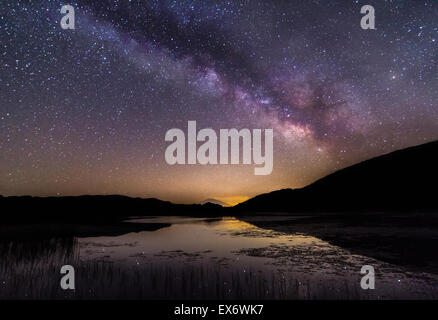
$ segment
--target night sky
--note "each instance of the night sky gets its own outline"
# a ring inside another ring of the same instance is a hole
[[[261,193],[288,187],[302,187],[331,172],[366,159],[398,149],[438,139],[438,1],[335,1],[203,1],[98,0],[94,1],[0,1],[0,195],[37,195],[122,194],[189,203],[213,198],[232,204]],[[274,170],[270,176],[254,176],[254,165],[190,165],[168,166],[164,157],[168,143],[164,139],[166,131],[172,128],[186,129],[188,120],[196,120],[199,128],[274,129]],[[63,30],[60,25],[61,5],[70,4],[76,8],[76,30]],[[368,3],[376,9],[376,30],[362,30],[360,8]]]

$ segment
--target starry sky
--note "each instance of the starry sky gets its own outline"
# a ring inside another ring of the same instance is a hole
[[[45,196],[91,194],[117,194],[157,198],[182,203],[200,202],[206,199],[217,199],[231,205],[258,194],[282,188],[302,187],[327,174],[363,160],[398,149],[438,139],[438,0],[384,1],[322,1],[256,1],[192,1],[102,0],[96,1],[20,0],[0,1],[0,194]],[[165,132],[172,128],[186,129],[188,120],[196,120],[199,128],[263,128],[272,128],[274,132],[274,169],[270,176],[254,176],[254,165],[189,165],[169,166],[165,160]],[[376,30],[362,30],[360,9],[365,4],[373,5],[376,12]],[[62,5],[74,5],[76,14],[76,30],[63,30],[60,25]]]

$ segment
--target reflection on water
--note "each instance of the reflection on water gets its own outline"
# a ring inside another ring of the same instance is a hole
[[[214,218],[154,217],[133,219],[129,223],[158,224],[165,226],[153,231],[133,232],[118,236],[61,239],[39,242],[5,242],[0,247],[0,298],[88,298],[223,299],[249,298],[254,299],[332,299],[437,298],[438,277],[430,274],[409,272],[400,267],[351,253],[314,237],[301,234],[288,235],[256,227],[249,223],[232,218]],[[60,266],[71,263],[77,270],[77,288],[74,293],[61,291],[58,287]],[[368,291],[360,289],[360,269],[365,264],[372,265],[376,270],[376,290]]]
[[[263,247],[269,244],[279,244],[291,241],[288,237],[277,235],[273,232],[263,230],[255,227],[248,223],[240,221],[234,218],[209,219],[197,218],[164,217],[159,217],[150,219],[136,220],[131,222],[154,223],[171,223],[171,226],[152,232],[129,233],[118,237],[99,237],[79,239],[82,259],[107,259],[121,263],[130,264],[138,264],[144,261],[168,262],[169,257],[173,263],[187,263],[187,260],[201,260],[205,263],[212,259],[228,260],[230,264],[236,260],[242,266],[245,262],[249,265],[264,265],[266,259],[259,259],[237,253],[234,251],[246,248]],[[255,232],[259,232],[255,237],[251,234]]]

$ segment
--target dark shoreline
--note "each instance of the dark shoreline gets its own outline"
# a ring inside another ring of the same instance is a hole
[[[397,214],[393,213],[369,213],[367,214],[353,214],[298,215],[293,219],[286,219],[282,220],[274,219],[268,216],[260,216],[242,217],[241,219],[258,227],[288,234],[299,233],[310,235],[348,250],[352,253],[370,257],[386,262],[402,266],[413,271],[438,274],[438,257],[435,252],[438,245],[438,214],[424,213]]]
[[[300,233],[312,236],[348,250],[352,253],[370,257],[386,262],[402,266],[410,270],[438,274],[438,256],[435,251],[438,246],[438,214],[424,213],[389,213],[345,214],[341,213],[311,214],[251,213],[251,215],[238,215],[226,214],[222,216],[233,216],[240,220],[250,223],[258,227],[288,234]],[[58,221],[34,223],[4,223],[0,225],[0,242],[20,241],[28,242],[53,239],[83,237],[108,236],[117,236],[132,232],[153,231],[170,226],[170,223],[150,223],[128,222],[126,216],[118,221],[97,221],[88,223],[83,221],[65,222]],[[221,216],[198,212],[194,215],[187,214],[187,216],[211,218],[215,219]],[[156,216],[177,216],[174,214]]]
[[[137,232],[151,232],[171,226],[174,220],[161,216],[149,221],[150,216],[142,217],[136,216],[131,219],[113,223],[83,224],[52,223],[27,225],[23,224],[0,225],[0,257],[4,263],[0,267],[9,284],[15,281],[35,281],[30,294],[25,287],[8,286],[9,291],[3,292],[4,297],[72,299],[90,299],[106,297],[126,297],[156,299],[156,288],[163,288],[162,284],[174,278],[173,285],[193,285],[191,292],[199,295],[198,284],[209,282],[208,288],[217,288],[205,295],[209,297],[216,297],[215,293],[229,290],[223,283],[232,283],[236,298],[248,297],[248,290],[256,292],[259,299],[275,297],[293,299],[300,297],[298,288],[308,287],[322,298],[339,299],[359,299],[357,288],[359,282],[348,280],[338,282],[342,290],[336,292],[330,284],[321,289],[308,283],[299,284],[293,276],[285,280],[275,272],[268,275],[276,278],[278,286],[270,287],[271,280],[267,281],[255,271],[253,278],[247,279],[248,274],[227,273],[228,269],[215,262],[212,269],[205,269],[205,265],[196,263],[187,268],[178,266],[171,263],[167,269],[159,265],[130,266],[120,265],[106,258],[84,261],[80,257],[81,237],[108,237]],[[353,266],[348,260],[366,262],[374,258],[372,265],[376,266],[376,277],[383,276],[391,269],[400,270],[405,280],[417,279],[430,290],[436,288],[435,276],[438,270],[433,248],[436,244],[437,234],[436,222],[438,215],[422,214],[396,214],[373,213],[351,216],[347,219],[343,214],[316,214],[272,215],[255,215],[235,218],[261,228],[274,231],[265,232],[273,237],[280,236],[279,232],[289,234],[302,234],[318,238],[340,247],[339,249],[325,251],[317,244],[307,243],[303,252],[295,245],[272,246],[268,237],[262,248],[247,248],[240,253],[248,256],[274,258],[279,268],[285,268],[289,265],[298,266],[303,273],[311,266],[315,267],[313,258],[323,263],[335,260],[339,262],[334,269],[344,274],[343,266]],[[59,288],[59,265],[76,265],[80,291],[68,297],[61,291],[52,291]],[[198,219],[204,224],[216,221],[221,218]],[[253,237],[250,233],[236,235],[232,232],[231,237]],[[157,297],[168,297],[169,291],[163,290]],[[425,299],[436,297],[428,292]],[[354,254],[364,255],[358,261]],[[176,298],[186,297],[184,289],[181,297],[177,294]],[[379,261],[388,262],[393,266],[387,266]],[[312,300],[312,295],[304,296]],[[230,281],[225,275],[235,280]]]

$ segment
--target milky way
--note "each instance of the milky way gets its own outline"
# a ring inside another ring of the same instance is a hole
[[[438,3],[434,1],[169,1],[112,0],[67,2],[54,1],[0,1],[0,194],[9,195],[29,194],[36,195],[117,194],[160,198],[177,202],[197,202],[211,197],[232,204],[259,193],[287,187],[301,187],[326,174],[365,159],[405,147],[438,139]],[[164,159],[165,132],[173,127],[185,130],[188,120],[195,120],[202,128],[273,128],[275,137],[274,150],[274,170],[271,176],[255,177],[251,166],[168,166]],[[64,30],[60,27],[61,7],[69,3],[76,8],[76,30]],[[376,12],[376,30],[362,30],[360,8],[366,4],[374,5]]]

